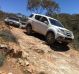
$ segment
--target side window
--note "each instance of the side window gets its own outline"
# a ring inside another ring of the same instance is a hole
[[[42,17],[41,19],[41,23],[42,22],[46,24],[48,24],[48,21],[46,17]]]
[[[35,17],[36,20],[40,21],[41,16],[37,15]]]

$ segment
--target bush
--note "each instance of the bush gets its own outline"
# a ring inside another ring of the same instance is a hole
[[[10,42],[16,42],[17,44],[17,38],[8,30],[3,30],[1,31],[0,32],[0,37],[4,40]]]
[[[6,57],[4,56],[6,55],[1,52],[0,53],[0,67],[3,65]]]
[[[78,34],[73,34],[75,35],[74,44],[76,49],[78,50],[79,48],[79,38]]]

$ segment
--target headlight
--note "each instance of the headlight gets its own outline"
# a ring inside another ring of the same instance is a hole
[[[72,37],[72,35],[74,39],[74,36],[72,32],[67,30],[59,29],[58,28],[58,32],[68,37]]]
[[[65,31],[61,29],[58,29],[58,32],[65,34]]]

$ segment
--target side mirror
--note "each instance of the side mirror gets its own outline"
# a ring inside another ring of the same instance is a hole
[[[43,22],[48,25],[48,22],[46,21]]]

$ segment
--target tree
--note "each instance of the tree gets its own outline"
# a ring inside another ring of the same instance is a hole
[[[38,13],[42,13],[49,14],[56,13],[58,11],[59,7],[59,6],[55,1],[51,0],[28,0],[27,7],[28,10]]]

